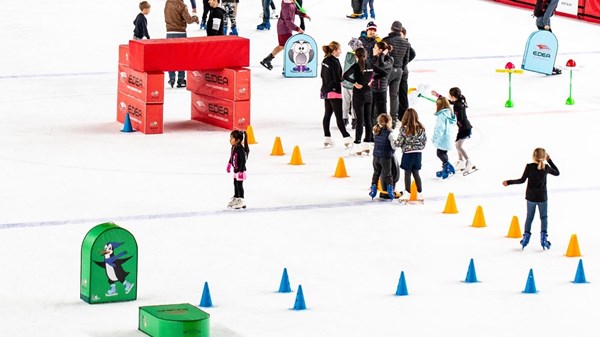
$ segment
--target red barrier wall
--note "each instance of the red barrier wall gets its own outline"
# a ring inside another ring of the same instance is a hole
[[[130,67],[138,71],[150,72],[163,71],[194,70],[220,69],[228,67],[249,67],[250,44],[248,39],[235,36],[213,36],[205,37],[170,39],[130,40],[129,51]]]
[[[587,21],[598,23],[600,23],[600,0],[578,0],[578,11],[577,18]],[[525,8],[530,8],[533,13],[533,8],[537,0],[492,0],[497,2]],[[557,15],[566,16],[570,17],[572,16],[562,13],[557,13]]]

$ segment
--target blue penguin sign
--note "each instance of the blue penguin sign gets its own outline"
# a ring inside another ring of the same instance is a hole
[[[80,298],[89,304],[113,302],[130,301],[137,299],[137,280],[138,250],[136,241],[131,233],[113,223],[105,223],[93,227],[86,235],[82,243],[81,252]]]
[[[284,69],[283,76],[297,78],[301,77],[317,77],[317,69],[318,65],[317,58],[317,46],[315,41],[311,36],[304,34],[296,34],[289,38],[286,43],[284,49]]]
[[[530,35],[526,44],[521,69],[551,75],[553,70],[558,50],[558,42],[556,36],[551,32],[543,30],[538,30]]]

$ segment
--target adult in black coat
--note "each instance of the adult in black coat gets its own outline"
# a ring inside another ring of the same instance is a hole
[[[381,40],[394,48],[390,51],[390,55],[394,60],[393,68],[390,74],[388,83],[389,87],[390,107],[390,113],[393,119],[393,129],[398,124],[405,111],[408,106],[401,111],[400,110],[399,94],[401,81],[403,74],[403,70],[409,61],[410,43],[401,36],[402,24],[398,21],[394,21],[391,27],[391,32]]]
[[[342,107],[342,96],[341,92],[342,72],[342,68],[338,58],[341,53],[341,48],[338,42],[333,41],[328,45],[322,47],[325,56],[322,63],[321,73],[322,85],[320,90],[321,96],[324,100],[325,108],[325,112],[323,120],[324,144],[327,147],[332,146],[333,142],[331,138],[330,123],[332,115],[335,113],[336,123],[344,139],[344,143],[346,147],[350,146],[352,139],[347,131],[343,120]]]

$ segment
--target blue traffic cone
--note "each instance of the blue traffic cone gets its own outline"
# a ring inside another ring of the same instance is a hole
[[[213,306],[211,297],[209,287],[207,282],[205,282],[204,286],[200,303],[199,307],[204,307],[208,308]]]
[[[283,273],[280,284],[278,292],[281,293],[287,293],[292,292],[290,285],[289,279],[287,271],[287,268],[284,268]]]
[[[299,285],[298,288],[297,294],[294,305],[293,310],[305,310],[306,308],[302,287],[303,286]]]
[[[530,269],[525,289],[524,289],[523,293],[532,294],[534,294],[538,292],[536,288],[533,272],[533,271],[534,270]]]
[[[407,296],[408,294],[408,292],[405,277],[404,273],[402,270],[399,281],[395,295],[398,296]]]
[[[588,282],[587,282],[583,266],[582,259],[580,259],[578,265],[578,266],[575,277],[573,283],[590,283]]]
[[[475,272],[474,261],[472,257],[470,260],[470,261],[467,274],[464,282],[467,283],[475,283],[479,282],[477,278],[476,271]]]
[[[125,119],[123,127],[124,128],[120,131],[123,132],[135,132],[135,131],[132,127],[130,119],[129,113],[126,113],[125,115]]]

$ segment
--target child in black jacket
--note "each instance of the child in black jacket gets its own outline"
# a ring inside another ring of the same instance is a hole
[[[234,175],[234,195],[228,205],[228,208],[232,208],[237,209],[242,208],[246,208],[244,197],[243,181],[245,181],[247,177],[246,172],[246,163],[249,152],[247,137],[245,131],[235,130],[231,132],[230,137],[231,151],[229,161],[227,167],[227,173],[231,173],[232,168]]]
[[[147,27],[147,20],[145,16],[149,14],[151,6],[147,1],[141,1],[139,7],[141,12],[137,15],[133,23],[135,27],[133,37],[134,40],[140,40],[144,38],[150,39],[149,33]]]
[[[523,248],[528,245],[531,234],[531,226],[535,213],[535,208],[539,208],[541,224],[541,244],[544,249],[549,249],[551,244],[547,239],[547,194],[546,181],[547,173],[556,176],[560,174],[558,169],[549,156],[543,148],[535,148],[533,155],[533,163],[527,164],[523,174],[520,179],[502,181],[504,186],[515,184],[522,184],[527,180],[526,196],[527,204],[527,215],[523,237],[520,242]]]
[[[209,5],[211,8],[209,12],[207,24],[206,26],[207,36],[217,36],[224,35],[224,26],[225,10],[220,7],[219,8],[220,0],[209,0]]]

